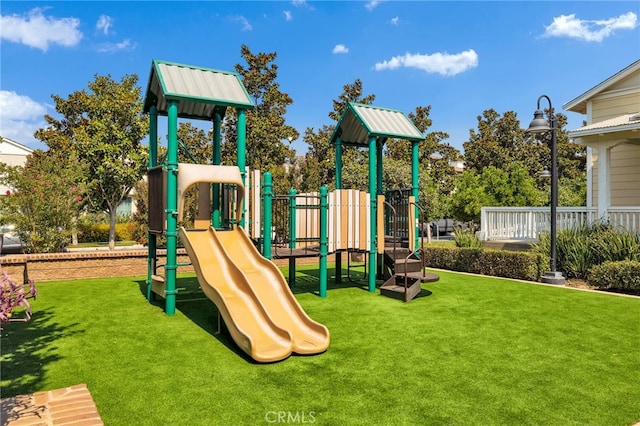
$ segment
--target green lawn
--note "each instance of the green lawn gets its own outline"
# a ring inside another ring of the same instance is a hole
[[[211,425],[270,424],[284,411],[284,420],[329,425],[501,424],[562,425],[629,425],[640,420],[640,299],[583,292],[511,281],[441,272],[441,281],[423,286],[421,297],[407,304],[367,292],[357,284],[330,288],[327,300],[315,296],[317,265],[300,269],[295,295],[311,317],[328,326],[332,340],[328,352],[315,356],[294,356],[280,363],[261,365],[248,360],[228,337],[213,334],[216,317],[214,307],[207,299],[179,302],[176,316],[166,317],[160,306],[147,303],[142,295],[143,279],[110,279],[41,283],[32,322],[6,325],[2,339],[2,397],[87,383],[106,425]],[[194,278],[182,278],[178,286],[191,287]],[[182,297],[198,299],[197,293]]]

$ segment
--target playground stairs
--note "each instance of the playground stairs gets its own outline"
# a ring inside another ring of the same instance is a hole
[[[423,267],[423,261],[419,257],[420,251],[414,253],[401,241],[395,240],[391,237],[387,237],[385,246],[383,274],[386,281],[380,288],[381,294],[385,296],[398,299],[407,302],[415,298],[421,291],[421,283],[438,281],[439,277],[434,274],[426,272]]]

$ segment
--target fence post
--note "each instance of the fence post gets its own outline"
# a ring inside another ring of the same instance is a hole
[[[263,186],[264,202],[263,200],[264,207],[263,230],[262,236],[263,242],[263,256],[267,259],[271,260],[272,258],[272,200],[273,195],[272,186],[272,176],[270,172],[266,172],[264,175],[264,182]]]
[[[485,207],[481,207],[481,218],[480,222],[481,230],[480,239],[484,241],[488,240],[489,239],[488,230],[488,217],[487,210]]]
[[[289,192],[289,248],[293,250],[296,245],[296,191],[292,188]],[[289,259],[289,287],[295,287],[295,257],[291,256]]]
[[[320,297],[325,298],[327,293],[327,273],[328,237],[328,229],[327,225],[328,217],[328,193],[326,185],[320,188],[320,265],[319,278],[320,282],[319,293]]]

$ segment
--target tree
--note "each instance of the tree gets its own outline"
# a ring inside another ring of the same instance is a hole
[[[478,130],[471,129],[469,141],[463,143],[466,169],[481,173],[485,167],[492,166],[500,169],[507,170],[517,164],[528,170],[530,176],[536,180],[544,168],[550,169],[550,145],[551,131],[540,135],[527,134],[521,127],[516,113],[512,111],[505,112],[501,117],[494,109],[484,110],[482,115],[477,117],[478,123]],[[586,149],[582,146],[569,142],[568,135],[565,129],[567,118],[564,114],[555,113],[559,178],[568,178],[573,179],[585,173]]]
[[[532,164],[539,164],[540,154],[535,152],[539,144],[525,144],[524,131],[521,127],[516,113],[512,111],[505,112],[502,116],[493,109],[483,111],[482,116],[477,116],[478,130],[471,129],[468,142],[463,143],[466,169],[479,173],[486,167],[492,166],[499,169],[508,170],[513,164],[518,163],[529,169]]]
[[[521,128],[515,112],[507,111],[501,117],[494,109],[484,111],[478,118],[478,131],[471,129],[469,141],[464,143],[466,169],[480,175],[488,167],[494,167],[510,173],[516,167],[524,169],[536,184],[536,188],[545,194],[549,194],[549,181],[540,178],[542,171],[551,169],[551,132],[540,134],[528,134]],[[586,205],[586,175],[585,168],[586,162],[585,147],[570,142],[566,131],[567,117],[563,114],[555,113],[556,130],[560,205]],[[508,204],[484,204],[488,205],[510,205]],[[548,205],[548,196],[546,202],[540,205]],[[460,204],[460,208],[466,207]]]
[[[76,161],[75,153],[71,152],[63,159],[53,153],[36,150],[29,155],[24,166],[9,166],[0,162],[0,182],[13,189],[7,195],[0,198],[0,209],[3,222],[15,225],[16,230],[27,252],[59,252],[69,243],[78,216],[83,206],[85,193],[83,181],[84,169],[79,161]]]
[[[126,75],[117,83],[109,75],[101,76],[96,74],[94,81],[88,83],[88,90],[75,91],[66,99],[56,95],[52,96],[56,106],[56,111],[63,116],[60,120],[48,115],[44,115],[49,127],[38,130],[34,136],[48,145],[50,150],[60,158],[73,152],[86,168],[85,179],[88,205],[94,210],[108,213],[110,222],[109,247],[112,251],[115,247],[115,227],[117,207],[130,193],[135,184],[140,180],[146,171],[147,163],[147,149],[140,144],[147,132],[147,122],[142,113],[141,89],[136,85],[138,79],[137,75]]]
[[[299,135],[296,129],[286,124],[285,117],[287,107],[293,103],[291,97],[280,90],[280,84],[276,82],[278,67],[274,62],[277,57],[277,52],[253,54],[247,45],[242,45],[241,54],[247,65],[236,64],[235,69],[241,77],[244,85],[255,104],[255,108],[246,112],[247,149],[246,164],[251,168],[274,172],[274,168],[283,166],[286,160],[292,156],[292,149],[283,141],[291,141],[297,139]],[[222,148],[223,160],[231,164],[235,162],[237,148],[236,115],[230,115],[225,118],[225,139]]]
[[[456,190],[452,194],[452,205],[455,218],[462,221],[479,223],[480,219],[481,207],[488,206],[542,206],[545,201],[545,193],[536,188],[536,181],[529,175],[527,170],[519,165],[515,165],[508,171],[489,166],[484,168],[482,173],[478,174],[472,170],[465,171],[459,179]]]

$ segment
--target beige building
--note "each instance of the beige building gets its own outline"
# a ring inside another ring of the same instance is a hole
[[[587,207],[596,207],[599,218],[608,218],[610,207],[640,207],[640,59],[564,105],[563,109],[585,115],[587,126],[569,132],[570,139],[587,147]]]
[[[25,164],[27,156],[33,152],[33,150],[13,140],[0,136],[0,162],[12,166],[21,166]],[[4,185],[0,185],[0,196],[5,195],[10,188]]]

